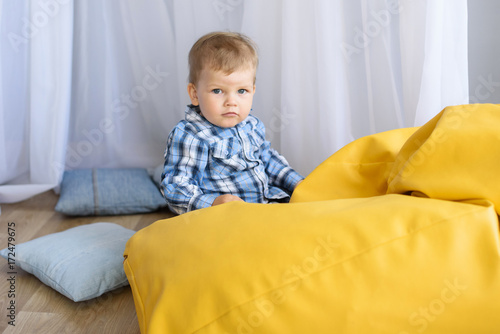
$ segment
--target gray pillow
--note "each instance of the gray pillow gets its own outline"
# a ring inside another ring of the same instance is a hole
[[[138,168],[121,168],[119,169],[83,169],[68,171],[64,173],[61,185],[60,197],[54,210],[69,215],[115,215],[141,213],[151,212],[167,205],[157,185],[153,182],[146,169]]]
[[[60,232],[41,237],[15,246],[15,249],[4,249],[0,251],[0,256],[15,261],[14,265],[35,276],[41,281],[72,300],[76,302],[91,299],[123,286],[129,285],[123,267],[123,255],[127,241],[136,232],[113,223],[94,223],[76,227]]]

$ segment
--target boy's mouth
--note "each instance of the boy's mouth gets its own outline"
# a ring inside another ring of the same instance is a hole
[[[238,116],[238,113],[236,112],[229,112],[222,114],[222,116],[227,117],[234,117]]]

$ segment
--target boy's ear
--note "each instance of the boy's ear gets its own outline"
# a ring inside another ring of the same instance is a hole
[[[187,87],[187,89],[191,102],[192,105],[197,106],[199,105],[199,103],[196,88],[194,84],[193,83],[189,83]]]

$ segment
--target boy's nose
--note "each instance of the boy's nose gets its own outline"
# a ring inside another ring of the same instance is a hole
[[[236,106],[237,104],[235,97],[231,94],[229,95],[228,95],[226,100],[225,103],[226,106]]]

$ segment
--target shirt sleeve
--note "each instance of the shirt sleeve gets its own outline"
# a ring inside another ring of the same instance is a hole
[[[294,170],[289,164],[285,158],[274,149],[271,146],[270,142],[265,139],[265,128],[262,122],[259,120],[256,126],[256,130],[259,136],[264,139],[263,143],[261,146],[261,158],[265,166],[266,172],[269,178],[269,184],[280,188],[287,191],[291,194],[299,182],[305,178]]]
[[[180,214],[197,209],[211,206],[216,195],[212,194],[207,195],[203,193],[199,186],[208,160],[208,146],[193,135],[179,128],[175,128],[169,136],[165,153],[165,161],[161,184],[160,188],[170,210],[178,214]]]

